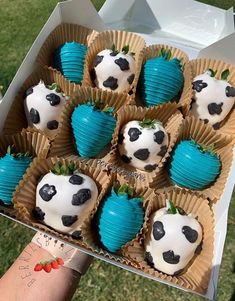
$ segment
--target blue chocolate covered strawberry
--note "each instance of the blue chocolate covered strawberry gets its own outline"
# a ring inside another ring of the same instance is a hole
[[[113,188],[110,195],[106,196],[98,210],[97,218],[98,230],[100,237],[101,242],[106,249],[111,252],[116,252],[123,246],[128,242],[135,238],[142,226],[144,221],[144,211],[142,205],[143,197],[133,197],[133,190],[128,187],[127,185],[123,184],[116,193]]]
[[[18,184],[32,161],[32,159],[29,155],[29,154],[14,153],[11,147],[8,147],[8,149],[6,155],[0,159],[0,200],[6,205],[10,205],[12,204],[12,200],[13,194]]]
[[[85,157],[95,157],[110,143],[116,124],[116,120],[113,115],[113,108],[105,107],[103,110],[100,108],[101,102],[97,101],[95,102],[90,102],[77,106],[72,114],[71,123],[76,144],[76,146],[80,156]]]
[[[178,93],[183,89],[184,80],[182,68],[180,60],[176,58],[171,59],[171,54],[170,50],[161,49],[160,56],[149,59],[143,65],[140,78],[140,82],[143,101],[145,106],[154,106],[168,102],[178,95]]]

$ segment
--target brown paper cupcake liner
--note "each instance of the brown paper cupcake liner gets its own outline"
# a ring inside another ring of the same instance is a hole
[[[123,251],[124,249],[142,234],[143,228],[137,233],[135,238],[131,241],[126,243],[117,253],[111,253],[102,248],[101,243],[99,242],[97,225],[94,223],[95,215],[96,214],[100,204],[102,204],[102,200],[111,190],[113,186],[117,187],[123,185],[121,184],[126,184],[134,189],[134,197],[139,196],[143,196],[144,200],[143,201],[143,207],[145,211],[145,209],[152,198],[154,194],[153,190],[148,188],[144,188],[139,185],[133,185],[127,182],[122,176],[118,175],[112,175],[111,182],[110,180],[109,185],[106,186],[106,190],[99,202],[90,215],[84,222],[82,227],[82,231],[84,239],[84,244],[85,242],[87,248],[93,252],[97,254],[101,255],[118,262],[124,263],[130,266],[130,260],[124,256]],[[93,160],[94,163],[98,165],[98,160]],[[89,161],[87,164],[90,165]],[[145,220],[143,224],[145,224]]]
[[[16,213],[17,218],[28,225],[43,231],[49,234],[60,237],[65,240],[84,247],[84,243],[80,240],[73,239],[70,235],[63,234],[42,223],[39,222],[32,217],[32,212],[36,205],[36,191],[37,185],[41,177],[49,172],[53,167],[55,163],[60,162],[63,164],[69,164],[74,163],[78,168],[82,172],[87,175],[91,177],[96,183],[99,193],[97,201],[98,204],[101,198],[102,198],[108,184],[109,184],[110,178],[104,171],[100,170],[98,166],[93,164],[91,159],[88,165],[84,163],[78,159],[72,161],[67,159],[54,157],[51,157],[43,160],[36,158],[33,162],[31,166],[27,171],[22,180],[19,184],[13,197],[13,202]],[[93,206],[98,206],[96,204]]]
[[[192,79],[208,70],[209,69],[216,71],[215,78],[220,79],[220,75],[224,70],[229,69],[228,83],[229,82],[235,89],[235,66],[219,60],[209,59],[196,59],[191,61],[190,60],[190,64],[192,75]],[[235,137],[235,112],[234,107],[233,107],[229,114],[226,117],[220,124],[220,126],[218,130],[216,131],[225,135],[230,135],[234,137]],[[185,108],[184,110],[186,115],[192,116],[192,113],[188,110],[190,110],[190,104],[188,104]]]
[[[214,130],[210,127],[201,121],[194,117],[188,117],[183,121],[180,132],[177,139],[176,144],[183,140],[188,140],[191,138],[201,145],[213,146],[214,151],[220,158],[222,165],[220,173],[214,182],[208,187],[204,189],[194,191],[203,195],[214,203],[216,203],[220,198],[224,190],[225,184],[232,164],[234,141],[231,136],[225,136],[218,132]],[[167,174],[167,169],[158,173],[155,179],[150,183],[150,187],[159,191],[173,185],[170,180]]]
[[[60,46],[66,42],[75,42],[83,44],[89,46],[98,34],[97,32],[91,29],[78,25],[74,24],[62,23],[53,30],[49,35],[40,50],[36,60],[41,66],[45,66],[52,67],[53,65],[53,59],[54,51]]]
[[[157,107],[147,108],[138,107],[134,106],[126,106],[122,108],[118,112],[117,125],[114,134],[112,142],[112,148],[110,153],[110,157],[109,161],[111,164],[110,168],[112,172],[117,172],[123,175],[129,183],[134,183],[137,179],[140,183],[138,184],[144,187],[149,186],[149,182],[153,181],[154,178],[159,171],[164,165],[177,139],[177,138],[183,118],[181,114],[177,109],[177,104],[168,103],[170,104],[161,105]],[[118,137],[121,130],[124,125],[128,122],[134,120],[142,120],[145,118],[154,119],[158,120],[162,123],[168,134],[169,139],[169,143],[166,154],[163,157],[154,171],[150,172],[146,172],[139,169],[133,167],[125,163],[121,160],[120,155],[118,149]]]
[[[39,67],[28,77],[22,86],[13,102],[9,112],[6,119],[3,130],[3,134],[14,134],[21,131],[24,127],[29,129],[24,107],[25,93],[29,88],[35,86],[42,80],[46,85],[50,85],[53,83],[57,83],[66,96],[73,94],[75,89],[75,84],[70,83],[64,79],[64,78],[60,73],[47,68],[41,68]],[[58,131],[54,130],[46,134],[50,139],[54,139]],[[38,130],[39,133],[43,131]]]
[[[111,49],[113,44],[115,47],[120,52],[125,45],[129,45],[129,52],[135,53],[136,70],[134,79],[128,91],[122,91],[129,94],[134,98],[139,77],[143,58],[145,43],[144,39],[136,34],[128,32],[122,31],[116,31],[106,31],[99,33],[96,37],[88,50],[86,60],[84,71],[84,78],[82,84],[86,86],[90,86],[94,87],[94,84],[92,80],[90,72],[93,70],[93,62],[97,54],[101,51],[105,49]]]
[[[199,293],[205,293],[208,287],[212,267],[212,263],[214,243],[214,216],[207,200],[202,196],[196,193],[194,193],[178,188],[173,188],[167,192],[155,195],[154,199],[149,203],[146,212],[146,222],[141,239],[138,241],[137,239],[130,245],[125,248],[124,254],[134,261],[132,263],[133,266],[158,279],[164,280],[184,288],[190,289]],[[196,216],[203,229],[203,235],[202,248],[201,252],[194,257],[194,258],[186,268],[184,272],[178,276],[171,276],[156,270],[148,265],[144,258],[144,241],[149,235],[148,229],[150,226],[150,217],[152,213],[166,206],[166,200],[170,200],[177,206],[183,209],[187,214],[191,213]]]
[[[189,59],[186,53],[179,49],[168,45],[158,44],[154,45],[151,45],[146,48],[144,52],[144,55],[143,64],[149,59],[153,58],[160,55],[161,48],[162,49],[166,50],[170,50],[173,58],[177,58],[181,61],[183,66],[184,86],[182,91],[180,95],[176,101],[179,108],[180,107],[184,107],[189,105],[191,101],[193,91],[192,90],[192,76],[191,69],[189,63]],[[143,106],[143,103],[141,99],[140,93],[138,90],[138,103]]]
[[[108,91],[104,91],[96,88],[86,87],[77,88],[71,99],[64,108],[61,114],[61,118],[58,130],[58,134],[52,145],[50,156],[69,156],[73,155],[78,156],[78,152],[75,145],[74,140],[73,133],[71,125],[71,117],[72,113],[77,105],[88,102],[89,101],[102,100],[103,102],[102,106],[104,107],[107,105],[114,108],[114,114],[124,105],[129,103],[130,97],[124,94],[112,93]],[[106,156],[109,150],[105,150],[100,156],[102,158]]]

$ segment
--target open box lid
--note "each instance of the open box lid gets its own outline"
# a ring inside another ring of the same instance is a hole
[[[141,34],[145,39],[148,44],[158,44],[165,43],[180,48],[188,53],[191,59],[197,57],[198,55],[215,57],[214,53],[218,53],[220,60],[225,47],[229,49],[223,57],[235,64],[235,42],[232,46],[226,47],[227,40],[223,40],[223,48],[217,46],[216,42],[234,33],[233,9],[225,10],[212,6],[200,3],[196,1],[192,0],[126,0],[124,5],[120,5],[120,0],[106,0],[99,13],[107,28],[112,29],[123,29]],[[235,34],[231,39],[235,40]],[[206,51],[200,51],[206,48]]]

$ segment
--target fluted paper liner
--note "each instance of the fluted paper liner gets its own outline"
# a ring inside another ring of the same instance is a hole
[[[204,189],[200,190],[193,190],[203,195],[210,200],[215,203],[219,200],[224,190],[228,175],[232,164],[233,154],[234,141],[231,136],[225,136],[217,131],[213,130],[212,128],[205,124],[201,121],[194,117],[187,117],[183,122],[181,128],[180,133],[177,139],[176,145],[183,140],[188,140],[191,138],[200,144],[205,145],[214,145],[214,152],[218,155],[220,159],[222,164],[220,173],[214,182],[208,187]],[[172,185],[166,171],[160,171],[154,180],[149,184],[151,188],[161,191],[167,187]]]
[[[58,130],[58,134],[52,145],[50,156],[68,156],[73,155],[78,156],[78,152],[75,145],[74,140],[73,133],[71,125],[71,116],[73,112],[77,105],[90,101],[95,100],[102,100],[103,102],[102,106],[105,107],[107,105],[114,108],[114,114],[121,107],[125,104],[129,103],[130,97],[124,94],[114,93],[108,91],[104,91],[100,89],[88,87],[81,87],[76,90],[73,96],[70,100],[65,106],[61,114],[61,118]],[[100,157],[106,156],[106,153]]]
[[[177,138],[183,118],[182,114],[177,110],[177,105],[173,103],[169,103],[157,107],[145,108],[133,106],[125,106],[120,109],[118,113],[117,123],[112,142],[112,148],[110,154],[111,171],[120,173],[127,179],[129,183],[133,183],[137,180],[143,187],[149,185],[149,182],[153,181],[154,178],[161,168],[162,169],[177,139]],[[168,134],[169,142],[168,148],[166,153],[159,163],[155,171],[150,172],[146,172],[139,169],[133,167],[125,163],[121,160],[120,155],[118,149],[118,135],[125,124],[130,121],[134,120],[138,120],[142,121],[144,118],[155,119],[160,121]]]
[[[104,171],[100,170],[98,166],[93,164],[92,160],[90,160],[89,165],[82,161],[77,158],[77,160],[70,160],[62,158],[55,157],[51,157],[43,160],[38,159],[38,158],[34,160],[31,166],[27,171],[23,179],[19,184],[13,197],[13,201],[14,207],[17,212],[17,218],[28,225],[43,231],[49,234],[56,235],[57,237],[81,246],[84,246],[84,243],[80,240],[73,239],[70,235],[63,234],[35,220],[32,216],[32,211],[36,206],[36,190],[40,177],[48,173],[53,167],[55,163],[60,162],[63,164],[75,163],[79,170],[83,173],[91,177],[96,183],[99,192],[97,202],[94,206],[98,206],[98,205],[104,194],[109,183],[109,177]]]
[[[84,239],[84,242],[89,249],[93,252],[113,260],[130,265],[130,260],[124,256],[122,250],[126,248],[132,242],[142,234],[143,228],[137,233],[135,238],[124,246],[116,253],[111,253],[103,249],[100,244],[98,237],[98,227],[96,230],[93,225],[93,220],[98,209],[100,204],[102,203],[102,199],[108,194],[109,194],[113,186],[116,182],[121,185],[125,183],[126,184],[134,189],[134,197],[140,196],[144,196],[143,205],[144,210],[146,209],[147,205],[151,200],[154,193],[151,189],[142,187],[138,185],[129,185],[129,182],[124,179],[124,177],[117,175],[112,175],[111,181],[110,181],[105,193],[104,193],[102,198],[100,202],[94,209],[90,215],[84,222],[82,227],[82,231]],[[97,159],[95,164],[99,164]],[[145,220],[143,224],[145,224]]]
[[[22,86],[13,102],[6,119],[3,130],[3,134],[14,134],[21,131],[24,128],[28,128],[28,124],[27,119],[25,113],[24,105],[25,93],[29,87],[37,86],[41,79],[46,85],[50,85],[53,83],[57,83],[66,96],[73,94],[75,88],[75,84],[67,82],[65,79],[60,73],[47,68],[41,68],[39,67],[28,77]],[[51,140],[57,135],[57,130],[53,130],[48,136]],[[37,131],[42,133],[42,131],[38,130]]]
[[[40,50],[36,60],[41,66],[45,66],[52,67],[53,65],[53,58],[55,50],[60,46],[66,42],[75,42],[89,46],[95,38],[98,33],[92,29],[87,28],[80,25],[74,24],[62,23],[53,30],[49,35]]]
[[[127,246],[124,251],[125,255],[132,259],[132,264],[133,266],[158,279],[164,280],[175,285],[201,293],[206,293],[210,278],[212,267],[212,263],[214,243],[214,216],[207,200],[198,194],[178,188],[173,188],[167,192],[155,195],[155,197],[148,205],[146,212],[146,217],[147,225],[144,229],[141,239],[133,241],[131,245]],[[144,239],[149,235],[148,228],[150,225],[150,217],[152,213],[166,206],[166,200],[171,200],[176,206],[180,207],[188,214],[192,213],[201,225],[203,230],[202,249],[200,253],[196,255],[186,268],[182,274],[177,276],[171,276],[156,270],[148,265],[144,258]]]
[[[191,69],[189,63],[189,59],[186,53],[179,49],[168,45],[160,44],[154,44],[156,45],[151,45],[146,48],[144,54],[143,64],[149,59],[159,56],[160,54],[161,49],[168,50],[172,51],[171,52],[172,56],[171,58],[177,58],[181,61],[183,68],[184,83],[183,90],[181,91],[179,99],[177,101],[178,107],[182,107],[187,106],[190,104],[193,92],[192,89],[192,76]],[[140,100],[143,105],[143,103],[140,99],[139,102]]]
[[[82,84],[86,86],[94,86],[90,76],[90,72],[93,68],[93,62],[97,54],[101,51],[105,49],[111,49],[113,44],[118,51],[122,50],[123,46],[129,45],[129,52],[135,53],[134,57],[135,59],[136,68],[135,73],[135,77],[133,82],[130,86],[128,90],[122,92],[128,92],[134,98],[135,93],[138,80],[140,74],[144,51],[145,43],[144,39],[136,34],[124,31],[117,31],[111,30],[113,31],[105,31],[98,34],[89,48],[87,53],[85,66],[84,71],[84,78]]]
[[[220,79],[220,75],[224,70],[229,69],[229,75],[227,80],[235,89],[235,66],[230,64],[223,61],[211,59],[196,59],[191,61],[190,60],[190,64],[192,75],[192,79],[199,75],[204,73],[206,70],[211,69],[215,71],[217,70],[216,75],[215,73],[215,78]],[[217,131],[217,132],[235,137],[235,112],[234,107],[233,107],[229,114],[226,117],[221,123],[220,127]],[[188,105],[185,109],[185,113],[190,115],[191,116],[192,115],[190,111],[190,105]]]

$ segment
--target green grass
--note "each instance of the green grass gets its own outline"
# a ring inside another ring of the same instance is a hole
[[[0,31],[0,84],[3,84],[6,90],[19,66],[34,40],[56,4],[57,0],[0,0],[0,18],[1,22]],[[198,301],[203,299],[162,284],[157,283],[95,259],[89,271],[82,279],[79,288],[74,296],[73,300],[94,301],[121,301],[125,300],[132,301],[148,301],[152,300],[171,301],[185,300]],[[235,275],[234,271],[235,267],[235,198],[233,198],[231,204],[229,212],[228,231],[219,278],[218,295],[216,300],[221,301],[230,301],[235,300]],[[30,240],[34,232],[5,218],[0,217],[0,275],[2,275],[13,262],[23,248]],[[207,3],[216,5],[223,8],[229,8],[234,4],[234,0],[228,1],[220,1],[206,0]],[[102,5],[103,0],[94,0],[97,9]]]

